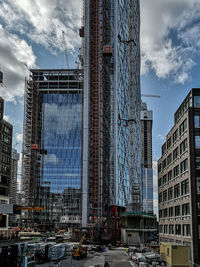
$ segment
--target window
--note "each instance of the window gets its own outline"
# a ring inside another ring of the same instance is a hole
[[[199,115],[195,115],[194,118],[194,124],[195,128],[200,128],[200,116]]]
[[[4,174],[9,174],[9,170],[10,171],[8,166],[2,165],[1,168],[1,172]]]
[[[174,234],[174,225],[169,225],[169,234]]]
[[[188,159],[186,159],[182,162],[181,163],[180,165],[181,169],[181,173],[185,172],[188,168]]]
[[[173,169],[174,177],[174,178],[178,176],[179,174],[179,165],[178,165]]]
[[[175,226],[175,234],[177,235],[181,235],[181,226],[182,225],[178,224],[176,225]]]
[[[10,158],[4,155],[2,155],[2,159],[1,159],[3,163],[10,164]]]
[[[194,96],[194,107],[200,107],[200,96]]]
[[[6,145],[2,145],[2,152],[6,154],[10,154],[10,148],[7,146]]]
[[[159,210],[159,218],[162,218],[163,213],[162,215],[163,211],[164,210]]]
[[[173,207],[170,207],[169,210],[169,217],[173,217]]]
[[[200,136],[195,136],[195,148],[200,148]]]
[[[158,181],[158,186],[160,187],[162,184],[162,178],[159,178]]]
[[[190,225],[188,224],[183,224],[182,228],[183,226],[183,236],[190,236]]]
[[[167,165],[169,165],[172,161],[172,154],[170,154],[167,158]]]
[[[180,216],[181,215],[180,210],[180,205],[176,206],[175,207],[175,216]]]
[[[173,160],[175,160],[178,156],[178,146],[173,152]]]
[[[3,130],[4,132],[10,135],[11,133],[11,128],[10,128],[5,125],[4,124]]]
[[[165,219],[168,215],[168,213],[167,208],[162,211],[164,211],[163,216]]]
[[[166,151],[166,144],[165,142],[162,146],[162,156]]]
[[[182,216],[190,215],[190,207],[189,203],[185,203],[187,204],[183,204],[182,207]]]
[[[2,195],[7,196],[8,194],[8,192],[7,188],[4,188],[0,187],[0,195]]]
[[[196,184],[197,190],[197,194],[200,194],[200,177],[196,177]]]
[[[173,143],[177,140],[178,136],[178,128],[173,134]]]
[[[162,203],[162,193],[159,193],[159,203]]]
[[[171,200],[173,197],[173,188],[171,186],[168,190],[168,200]]]
[[[164,225],[164,233],[167,234],[168,232],[168,225]]]
[[[180,196],[180,185],[178,184],[177,183],[174,187],[174,198],[176,198]]]
[[[183,132],[184,134],[184,132],[187,128],[187,120],[185,119],[183,123],[180,125],[179,130],[179,131],[180,136]]]
[[[162,168],[163,170],[166,166],[166,159],[164,159],[162,163]]]
[[[181,154],[186,150],[188,146],[187,145],[187,139],[185,139],[180,145],[180,154]]]
[[[200,156],[196,156],[195,159],[195,167],[196,169],[200,169]]]
[[[168,173],[168,180],[169,182],[172,178],[172,171],[171,169]]]
[[[167,200],[167,191],[166,189],[163,193],[163,202],[166,202]]]
[[[161,162],[158,166],[158,173],[160,173],[162,168],[161,167]]]
[[[188,194],[189,194],[189,180],[187,179],[182,182],[181,183],[181,194],[182,196]]]
[[[9,178],[3,175],[0,175],[0,183],[1,185],[5,185],[8,186],[9,180]]]
[[[11,141],[10,137],[3,135],[2,136],[2,141],[7,144],[10,144]]]
[[[172,143],[171,140],[172,142],[171,136],[167,141],[167,149],[170,148],[170,147]]]
[[[163,225],[159,225],[159,232],[162,233],[163,233]]]
[[[167,183],[167,175],[164,175],[163,178],[163,185]]]

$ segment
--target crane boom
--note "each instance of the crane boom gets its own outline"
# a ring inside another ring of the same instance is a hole
[[[67,45],[65,37],[65,33],[66,32],[62,31],[63,41],[64,45],[64,49],[66,62],[67,68],[69,68],[69,64],[68,55]]]
[[[142,97],[151,97],[160,98],[160,96],[158,95],[145,94],[141,94]]]

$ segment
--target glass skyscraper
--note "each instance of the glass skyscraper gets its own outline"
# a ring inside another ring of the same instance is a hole
[[[102,226],[107,217],[114,215],[116,219],[122,209],[128,208],[131,210],[139,210],[141,207],[141,194],[140,129],[140,42],[139,38],[140,32],[140,15],[139,0],[115,1],[93,0],[95,1],[84,0],[84,24],[81,33],[83,40],[84,54],[83,58],[84,76],[84,100],[83,123],[84,127],[83,134],[84,143],[83,148],[83,203],[82,208],[83,212],[82,221],[82,226],[87,226],[87,223],[95,223],[100,221]]]
[[[26,204],[47,208],[43,211],[35,212],[34,217],[34,222],[50,224],[66,224],[70,227],[70,224],[79,224],[81,219],[81,214],[82,154],[82,106],[83,102],[82,93],[82,85],[79,71],[75,70],[31,70],[31,76],[27,83],[25,99],[24,139],[23,154],[23,181],[24,201],[29,202]],[[28,135],[31,127],[32,129],[31,134]],[[27,163],[27,156],[30,159]],[[30,110],[31,116],[28,115]]]

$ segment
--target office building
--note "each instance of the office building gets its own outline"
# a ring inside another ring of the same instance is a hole
[[[18,184],[17,180],[18,168],[19,154],[16,149],[12,149],[11,166],[11,173],[10,190],[10,203],[13,204],[19,204],[18,199]],[[9,218],[9,225],[12,226],[17,226],[17,216],[15,215],[10,215]]]
[[[140,210],[141,206],[140,181],[141,183],[140,141],[140,105],[141,100],[140,89],[140,44],[139,40],[140,26],[140,13],[138,0],[116,1],[93,0],[95,1],[84,0],[84,11],[83,26],[80,30],[80,35],[83,39],[84,99],[83,122],[83,177],[82,226],[85,227],[90,223],[98,223],[102,228],[105,221],[109,225],[107,218],[115,217],[113,229],[116,234],[117,220],[121,212],[126,208],[130,210]]]
[[[39,211],[35,211],[31,216],[31,222],[40,225],[52,227],[70,226],[70,224],[80,226],[81,214],[82,152],[82,110],[83,98],[82,79],[80,70],[68,69],[70,70],[35,70],[30,70],[30,76],[26,83],[25,96],[24,131],[23,135],[22,184],[23,204],[28,206],[45,207],[45,210]]]
[[[1,136],[0,143],[0,158],[1,162],[0,167],[1,165],[0,172],[0,204],[9,204],[10,198],[10,190],[11,170],[11,161],[12,141],[12,129],[13,131],[12,125],[5,120],[3,119],[4,113],[4,101],[0,96],[0,138]],[[8,226],[8,216],[6,215],[2,215],[2,220],[0,220],[0,228],[3,227]]]
[[[200,264],[200,184],[200,102],[200,89],[192,89],[175,113],[174,118],[174,125],[166,136],[166,140],[162,147],[162,155],[158,162],[158,182],[159,204],[159,240],[165,242],[171,242],[188,245],[191,251],[191,267],[194,264]]]
[[[152,158],[152,133],[153,117],[153,113],[151,110],[147,110],[147,104],[143,102],[141,104],[141,151],[142,155],[141,157],[142,179],[142,200],[143,210],[144,212],[153,214],[153,179]]]

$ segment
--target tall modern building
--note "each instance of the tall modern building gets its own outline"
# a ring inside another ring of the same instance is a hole
[[[18,184],[17,180],[18,166],[19,156],[20,156],[16,149],[12,149],[11,167],[11,173],[10,190],[10,203],[13,204],[19,204],[18,201]],[[10,215],[9,218],[9,225],[17,225],[17,221],[16,219],[17,215]]]
[[[117,217],[120,211],[126,208],[133,210],[137,210],[141,208],[140,182],[141,178],[140,145],[140,103],[141,99],[140,90],[140,43],[139,39],[140,31],[140,17],[139,0],[118,1],[114,0],[107,1],[103,0],[84,0],[84,11],[83,26],[80,31],[80,35],[83,39],[84,97],[83,122],[83,179],[82,226],[86,227],[88,223],[101,222],[112,214]]]
[[[147,110],[147,104],[143,102],[141,104],[141,150],[142,154],[141,158],[142,178],[142,197],[143,211],[147,213],[152,213],[153,215],[153,179],[152,158],[152,133],[153,117],[153,113],[151,110]]]
[[[188,245],[191,250],[191,266],[197,266],[200,262],[200,89],[192,89],[189,93],[176,112],[174,116],[174,125],[166,136],[166,141],[162,146],[162,155],[158,162],[158,177],[159,209],[159,237],[160,241],[184,244]]]
[[[12,141],[12,129],[13,131],[12,125],[3,119],[4,111],[4,101],[0,96],[0,138],[1,136],[0,143],[0,162],[1,160],[0,169],[0,204],[9,204],[10,198],[10,190],[11,170],[11,161]],[[2,215],[2,220],[0,220],[0,227],[4,226],[8,224],[8,218],[6,215]]]
[[[70,226],[70,224],[80,226],[81,220],[81,202],[82,170],[82,121],[83,93],[81,71],[72,69],[66,70],[35,70],[30,71],[30,78],[26,81],[25,98],[24,127],[23,142],[23,152],[22,169],[23,173],[22,185],[23,203],[26,205],[47,208],[43,211],[39,211],[34,213],[33,221],[38,224],[55,225],[59,226],[64,225]]]

